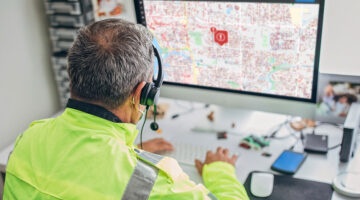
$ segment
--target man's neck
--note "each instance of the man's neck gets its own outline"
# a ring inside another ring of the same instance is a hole
[[[97,101],[88,101],[81,98],[76,97],[72,96],[71,98],[77,101],[84,102],[86,103],[95,105],[103,108],[110,112],[118,118],[119,118],[121,122],[126,123],[131,123],[136,124],[132,118],[134,110],[135,109],[131,109],[130,101],[124,101],[126,102],[122,105],[116,108],[112,109],[110,109],[105,105],[101,102]]]

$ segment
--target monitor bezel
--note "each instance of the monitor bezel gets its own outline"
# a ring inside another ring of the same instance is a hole
[[[172,82],[164,80],[164,85],[177,86],[188,88],[194,88],[199,89],[216,91],[233,93],[241,95],[241,94],[255,96],[275,98],[294,101],[307,102],[315,104],[317,99],[318,85],[317,87],[319,73],[320,53],[323,24],[324,8],[325,0],[251,0],[202,0],[198,0],[201,1],[228,2],[239,2],[262,3],[275,3],[298,4],[319,4],[318,22],[315,52],[314,61],[313,76],[312,85],[311,98],[305,98],[273,94],[253,92],[249,91],[238,90],[216,87],[203,86],[197,85]],[[144,5],[143,0],[135,0],[134,3],[137,23],[144,25],[146,28],[146,23]],[[177,1],[192,1],[190,0],[174,0]],[[163,1],[168,1],[166,0],[160,0]]]

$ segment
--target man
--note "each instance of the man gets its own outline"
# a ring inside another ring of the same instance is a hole
[[[230,156],[227,149],[218,148],[216,152],[208,152],[204,162],[196,160],[196,166],[203,178],[206,188],[202,185],[197,185],[188,178],[174,159],[153,154],[136,148],[133,143],[137,135],[136,125],[146,107],[140,104],[145,85],[152,79],[154,54],[152,44],[152,36],[144,27],[118,19],[109,19],[94,23],[80,30],[78,36],[68,54],[68,71],[70,79],[71,97],[64,112],[58,118],[36,121],[17,139],[16,144],[8,163],[4,194],[4,199],[132,199],[248,199],[246,192],[241,184],[237,181],[234,168],[237,156]],[[144,148],[154,152],[160,150],[173,148],[164,140],[155,140],[144,144]],[[157,147],[156,142],[165,145]]]

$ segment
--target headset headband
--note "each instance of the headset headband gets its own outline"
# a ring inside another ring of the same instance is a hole
[[[158,64],[158,72],[156,80],[153,80],[153,81],[155,85],[155,87],[160,88],[161,84],[162,86],[164,76],[162,72],[162,64],[160,55],[158,51],[154,45],[153,46],[154,54],[155,54]]]

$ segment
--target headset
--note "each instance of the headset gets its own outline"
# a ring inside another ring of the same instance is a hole
[[[151,123],[150,126],[152,130],[157,130],[159,127],[157,123],[156,122],[156,105],[158,101],[158,99],[160,95],[160,88],[163,82],[164,76],[162,71],[162,67],[161,58],[159,53],[155,46],[153,46],[154,53],[157,60],[158,65],[158,69],[157,78],[156,77],[155,81],[153,77],[153,82],[147,82],[143,88],[140,95],[140,104],[146,106],[146,111],[150,106],[154,105],[154,122]]]

